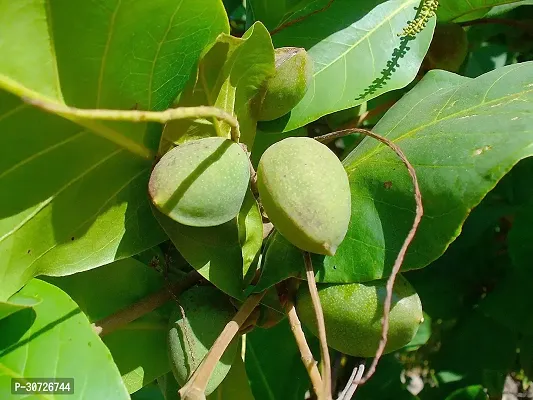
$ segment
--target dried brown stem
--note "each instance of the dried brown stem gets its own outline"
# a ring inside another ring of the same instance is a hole
[[[389,315],[391,306],[393,286],[404,260],[406,252],[415,235],[423,215],[423,210],[422,197],[415,169],[411,164],[401,149],[387,138],[365,129],[356,128],[334,132],[315,138],[321,142],[327,142],[346,135],[357,132],[371,137],[381,142],[393,150],[403,162],[407,169],[411,177],[414,189],[414,196],[416,204],[416,211],[413,224],[400,250],[393,266],[391,274],[387,280],[382,323],[382,333],[378,348],[373,361],[364,377],[355,383],[362,384],[371,378],[384,351],[387,341],[387,337],[389,326]]]
[[[293,301],[286,301],[284,308],[287,314],[290,325],[298,347],[300,352],[302,361],[309,375],[313,388],[313,389],[317,396],[320,396],[323,384],[316,362],[310,349],[301,326]]]
[[[322,396],[318,395],[318,399],[331,400],[331,364],[327,342],[326,332],[323,311],[320,302],[310,253],[305,251],[303,253],[306,270],[306,276],[311,298],[317,321],[318,335],[320,343],[322,362],[321,364],[322,368],[321,374],[323,382]]]
[[[329,1],[325,6],[318,10],[316,10],[310,13],[300,17],[293,20],[288,21],[277,27],[270,32],[271,36],[290,26],[294,25],[308,18],[313,15],[324,12],[325,11],[330,8],[334,0],[329,0]]]
[[[139,301],[124,308],[107,317],[95,322],[93,326],[98,335],[103,336],[110,333],[119,328],[133,321],[163,305],[168,301],[172,299],[173,295],[176,295],[193,286],[202,278],[196,271],[192,271],[180,281],[167,286],[163,289],[144,298]]]
[[[200,364],[186,384],[179,390],[180,398],[184,400],[191,400],[200,394],[205,392],[206,387],[217,363],[224,353],[226,349],[252,312],[262,299],[266,292],[251,294],[242,305],[232,320],[226,324],[226,326]]]

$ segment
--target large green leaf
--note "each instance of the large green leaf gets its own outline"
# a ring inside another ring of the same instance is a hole
[[[355,3],[351,0],[335,0],[329,8],[281,31],[272,37],[275,47],[294,46],[306,48],[314,62],[314,76],[306,95],[290,114],[271,123],[260,125],[269,130],[268,126],[289,131],[313,121],[324,115],[343,109],[350,108],[387,91],[403,87],[413,80],[428,49],[431,39],[434,26],[434,18],[430,23],[414,40],[410,37],[402,38],[398,36],[408,21],[414,18],[419,0],[393,0],[385,2],[378,0],[366,0]]]
[[[32,309],[20,311],[0,321],[0,394],[0,398],[12,398],[10,391],[10,378],[32,377],[74,378],[74,394],[68,397],[75,399],[125,399],[129,397],[118,370],[108,350],[94,331],[88,320],[71,298],[58,288],[48,283],[35,279],[27,284],[21,291],[13,296],[14,301],[18,296],[38,296],[44,300]]]
[[[154,215],[185,260],[204,277],[220,289],[231,296],[239,299],[243,298],[243,291],[251,276],[253,277],[255,262],[261,248],[263,228],[261,214],[257,202],[249,189],[239,214],[236,218],[224,224],[212,227],[191,227],[177,223],[153,208]]]
[[[119,0],[99,6],[79,0],[46,2],[41,0],[31,0],[26,2],[1,2],[0,7],[0,146],[9,150],[0,161],[0,185],[2,192],[11,194],[0,199],[0,272],[3,277],[0,289],[0,301],[5,299],[35,275],[62,275],[93,268],[142,251],[163,240],[164,235],[151,215],[146,194],[146,186],[152,162],[150,148],[156,148],[161,128],[144,124],[83,122],[100,135],[57,116],[46,114],[23,103],[13,95],[59,101],[64,97],[71,104],[83,107],[95,107],[159,109],[166,108],[184,86],[195,66],[203,48],[229,27],[220,0],[185,0],[179,3],[169,0],[142,2]],[[208,9],[210,18],[197,18]],[[131,149],[145,158],[127,152]]]
[[[425,216],[404,263],[404,270],[422,268],[440,256],[460,232],[462,224],[472,209],[519,160],[533,154],[533,61],[499,69],[472,80],[442,71],[431,72],[410,92],[389,111],[373,130],[400,145],[416,169],[425,205]],[[334,257],[317,258],[315,264],[318,280],[325,282],[339,282],[366,281],[386,277],[414,219],[414,202],[411,181],[403,165],[392,151],[385,146],[366,139],[343,162],[348,173],[352,192],[352,214],[347,236]],[[268,276],[289,276],[302,270],[302,263],[269,263],[267,256],[265,270],[277,269],[279,273],[270,272]],[[285,241],[275,240],[266,251],[275,252],[274,246],[279,243],[281,257],[291,260],[301,259],[296,249],[288,249]]]
[[[156,292],[164,287],[164,279],[160,274],[146,265],[132,258],[128,258],[96,269],[58,278],[48,278],[47,281],[56,285],[69,294],[87,316],[92,323],[110,315],[148,295]],[[168,318],[169,314],[165,308],[161,308],[138,319],[103,337],[103,341],[109,349],[118,367],[128,391],[132,393],[149,383],[170,370],[167,354],[166,342]]]
[[[254,104],[253,99],[258,93],[263,82],[274,73],[274,51],[269,33],[261,23],[255,23],[240,39],[226,34],[221,34],[215,43],[201,60],[197,76],[193,76],[186,91],[180,95],[178,106],[210,105],[215,106],[235,115],[239,121],[241,133],[241,142],[251,147],[255,136],[257,122],[253,109]],[[217,121],[208,122],[204,120],[196,121],[177,120],[166,124],[159,152],[166,152],[171,144],[185,141],[193,138],[217,135],[230,137],[230,128],[227,124]]]
[[[310,382],[303,364],[294,338],[287,320],[284,320],[272,328],[266,329],[257,328],[246,336],[246,355],[245,360],[246,368],[255,400],[272,400],[276,399],[293,400],[299,400],[303,398],[305,393],[310,387]],[[313,349],[317,350],[317,341],[309,334],[307,338]]]
[[[442,21],[447,21],[462,22],[477,19],[482,17],[490,11],[492,7],[494,7],[516,3],[524,3],[523,1],[517,0],[467,0],[469,1],[461,0],[439,0],[439,8],[437,12],[438,19]],[[517,4],[518,6],[522,4]]]

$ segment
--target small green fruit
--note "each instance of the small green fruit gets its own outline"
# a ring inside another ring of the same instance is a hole
[[[280,48],[275,50],[275,62],[276,72],[266,83],[265,90],[261,95],[258,117],[258,121],[268,121],[276,119],[290,112],[301,100],[304,96],[311,81],[313,73],[313,66],[312,61],[305,50],[301,48],[290,47]]]
[[[383,315],[383,305],[386,294],[386,279],[364,283],[323,285],[319,287],[319,296],[324,315],[328,345],[341,352],[350,355],[360,357],[371,357],[375,355],[381,336],[381,319]],[[416,292],[405,278],[398,276],[394,287],[391,310],[389,316],[389,326],[388,337],[385,353],[389,353],[405,346],[412,340],[423,320],[422,308],[420,300]],[[301,285],[296,300],[297,311],[303,324],[316,336],[317,331],[315,314],[307,285]]]
[[[435,30],[434,34],[425,62],[426,69],[440,69],[452,72],[457,72],[463,63],[468,54],[468,40],[466,32],[460,25],[451,23],[447,24],[438,24]]]
[[[334,255],[338,247],[346,235],[351,213],[351,196],[348,178],[345,169],[334,153],[326,146],[311,138],[291,137],[276,143],[266,150],[260,160],[257,173],[259,194],[263,206],[270,220],[285,238],[300,249],[319,254]]]
[[[248,157],[242,148],[236,143],[221,137],[210,137],[184,143],[167,152],[156,165],[151,175],[149,183],[149,193],[153,203],[160,211],[179,223],[190,226],[203,227],[220,225],[236,217],[243,202],[248,187],[250,174]]]
[[[183,386],[199,365],[225,326],[233,317],[235,313],[234,308],[225,295],[213,287],[195,287],[188,290],[178,298],[185,315],[185,321],[177,304],[171,314],[168,335],[168,352],[173,374],[177,382]],[[206,395],[212,393],[224,379],[229,371],[237,353],[239,341],[236,337],[231,343],[216,366],[207,386]]]

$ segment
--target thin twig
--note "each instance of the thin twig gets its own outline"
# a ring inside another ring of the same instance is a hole
[[[334,0],[329,0],[329,1],[325,6],[318,10],[316,10],[310,13],[300,17],[293,20],[291,20],[277,27],[270,32],[271,37],[275,34],[288,27],[298,23],[308,18],[313,15],[323,12],[330,8]]]
[[[179,390],[180,398],[184,400],[191,400],[200,394],[205,392],[206,387],[217,363],[224,353],[226,349],[247,319],[266,293],[264,290],[263,292],[250,295],[242,305],[232,320],[226,324],[225,328],[218,337],[211,348],[185,385]]]
[[[320,302],[310,253],[304,250],[303,254],[306,270],[306,276],[311,297],[317,321],[318,335],[320,343],[322,363],[322,369],[321,374],[323,382],[322,396],[318,395],[319,399],[331,400],[331,364],[327,342],[326,332],[323,311]]]
[[[234,116],[222,109],[216,107],[206,106],[172,108],[162,111],[122,110],[96,109],[81,109],[58,103],[33,98],[23,97],[22,99],[26,102],[41,109],[67,117],[78,119],[142,122],[157,122],[163,124],[175,120],[184,119],[207,118],[216,118],[225,122],[230,126],[232,140],[238,143],[240,139],[240,133],[238,120]]]
[[[358,386],[358,383],[361,379],[363,375],[365,367],[365,361],[363,358],[354,368],[350,377],[345,387],[342,392],[336,400],[351,400]]]
[[[459,25],[463,27],[476,25],[483,24],[501,24],[513,27],[517,27],[526,31],[532,32],[533,28],[527,22],[510,19],[500,18],[483,18],[481,19],[472,20],[470,21],[460,22]]]
[[[315,138],[319,141],[325,143],[348,134],[357,132],[371,137],[381,142],[393,150],[403,162],[407,169],[411,177],[414,189],[414,196],[416,204],[416,212],[413,224],[400,250],[394,263],[391,274],[387,280],[382,323],[382,333],[378,348],[373,361],[364,377],[356,383],[362,384],[368,381],[374,373],[380,358],[385,350],[389,325],[389,316],[392,300],[392,296],[393,288],[396,277],[399,272],[404,260],[406,252],[415,235],[423,215],[423,210],[422,197],[415,169],[411,164],[401,149],[387,138],[365,129],[356,128],[340,131],[334,132]]]
[[[172,299],[172,294],[178,294],[191,287],[197,283],[202,277],[197,271],[192,271],[181,280],[169,286],[165,285],[163,289],[142,299],[141,300],[122,309],[109,316],[102,319],[94,323],[93,327],[100,337],[110,333],[119,328],[133,321],[163,305],[168,301]]]
[[[319,398],[323,386],[323,382],[318,369],[316,360],[314,358],[306,339],[293,302],[289,300],[286,302],[284,307],[294,336],[301,355],[301,359],[308,373],[315,393]]]

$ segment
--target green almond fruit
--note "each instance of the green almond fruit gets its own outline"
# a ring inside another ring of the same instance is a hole
[[[149,194],[155,207],[175,221],[188,226],[204,227],[220,225],[236,217],[243,203],[247,190],[250,176],[249,161],[245,152],[236,142],[220,137],[210,137],[184,143],[167,152],[156,165],[152,172],[149,183]]]
[[[360,357],[373,357],[378,347],[382,331],[381,321],[383,314],[383,306],[386,293],[386,279],[363,283],[319,285],[319,296],[324,315],[328,345],[333,348],[345,354]],[[385,353],[389,353],[405,346],[412,340],[423,320],[422,306],[419,297],[411,285],[403,276],[399,275],[394,286],[389,322],[388,338]],[[296,298],[296,304],[297,312],[302,322],[313,334],[318,335],[315,314],[307,285],[301,285]]]
[[[264,209],[273,225],[287,240],[300,249],[318,254],[333,255],[345,236],[347,231],[351,213],[351,196],[348,178],[343,165],[334,153],[326,146],[313,139],[304,137],[291,137],[276,143],[267,149],[261,157],[257,172],[259,194]]]
[[[264,90],[260,95],[260,104],[258,114],[258,121],[268,121],[276,119],[290,112],[301,100],[304,96],[312,79],[313,71],[313,63],[306,51],[302,48],[288,47],[275,49],[275,64],[276,70],[274,75],[266,81]]]
[[[198,286],[188,290],[179,297],[179,302],[185,314],[185,320],[180,309],[176,304],[171,314],[168,333],[168,353],[173,374],[179,385],[183,386],[199,365],[225,326],[234,316],[235,310],[227,296],[214,287]],[[239,348],[240,340],[236,337],[230,344],[217,364],[207,386],[205,394],[210,395],[224,379],[230,370]]]

